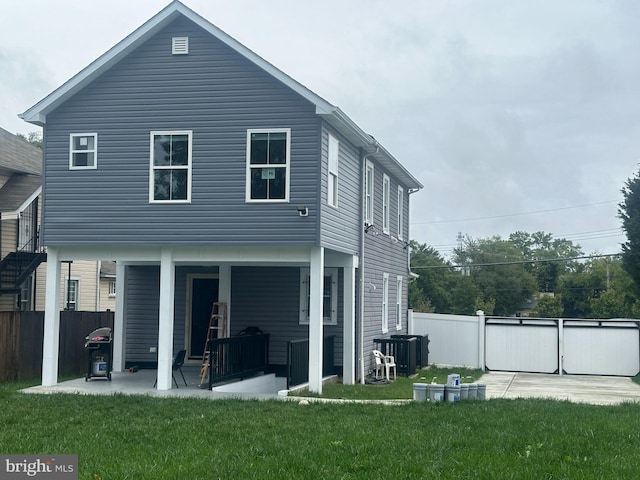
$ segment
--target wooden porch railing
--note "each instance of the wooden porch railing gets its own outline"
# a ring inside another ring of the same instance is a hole
[[[287,355],[287,389],[293,386],[302,384],[308,382],[309,364],[309,340],[307,338],[288,342]],[[334,350],[335,336],[326,336],[323,340],[323,377],[335,373]]]
[[[247,378],[265,370],[268,364],[269,350],[269,334],[257,334],[253,335],[244,335],[210,340],[209,389],[210,391],[214,384],[233,379]]]

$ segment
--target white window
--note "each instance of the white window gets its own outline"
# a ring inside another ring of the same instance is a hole
[[[403,240],[403,234],[404,224],[403,220],[404,208],[404,189],[400,186],[398,186],[398,192],[397,197],[398,197],[397,220],[397,237],[399,240]]]
[[[373,221],[374,215],[373,216],[374,198],[374,164],[367,160],[365,171],[365,206],[364,204],[365,212],[365,223],[368,225],[373,225]]]
[[[191,198],[192,139],[192,131],[152,131],[150,137],[150,203],[189,202]]]
[[[383,233],[389,234],[390,208],[390,180],[386,173],[383,177]]]
[[[109,289],[108,293],[109,297],[114,297],[116,294],[116,281],[110,281],[109,284]]]
[[[97,133],[79,133],[77,134],[70,134],[70,157],[69,162],[70,169],[97,169]]]
[[[248,129],[247,134],[246,188],[246,202],[285,202],[289,200],[289,176],[290,154],[290,143],[291,129]]]
[[[63,308],[66,310],[74,311],[78,310],[79,294],[79,279],[69,278],[67,277],[66,281],[65,302]]]
[[[382,333],[386,333],[389,331],[388,322],[389,313],[388,310],[389,285],[389,276],[388,272],[383,274],[382,305]]]
[[[328,325],[337,325],[337,292],[338,272],[338,268],[325,268],[324,273],[323,313],[323,324]],[[310,272],[308,268],[301,268],[300,273],[301,288],[300,291],[300,315],[299,324],[309,325],[310,286]]]
[[[402,308],[403,276],[397,276],[396,287],[396,330],[402,330]]]
[[[337,207],[338,205],[338,177],[339,155],[339,143],[336,138],[329,134],[328,139],[328,172],[327,199],[327,203],[332,206]]]

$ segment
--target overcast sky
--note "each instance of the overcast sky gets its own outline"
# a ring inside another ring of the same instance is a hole
[[[326,0],[317,3],[298,0],[184,0],[187,6],[343,111],[384,146],[424,184],[424,189],[411,197],[411,238],[438,248],[446,257],[456,245],[457,232],[477,238],[541,230],[582,245],[584,252],[617,253],[624,238],[616,212],[624,182],[638,172],[640,156],[640,2],[593,0]],[[0,126],[16,134],[40,130],[17,117],[169,4],[169,0],[18,0],[4,3],[0,45]]]

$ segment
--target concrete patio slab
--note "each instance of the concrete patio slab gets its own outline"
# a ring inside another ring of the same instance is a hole
[[[640,385],[636,384],[626,377],[597,376],[583,375],[559,375],[505,372],[491,372],[482,376],[477,382],[487,384],[487,398],[544,398],[599,405],[613,405],[628,402],[640,402]]]

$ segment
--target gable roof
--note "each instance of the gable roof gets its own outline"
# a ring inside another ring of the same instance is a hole
[[[5,214],[18,212],[34,199],[41,192],[42,151],[28,142],[5,130],[0,127],[0,174],[8,176],[7,180],[0,188],[0,213]]]
[[[331,104],[265,60],[177,0],[175,0],[128,36],[46,97],[18,116],[28,122],[42,126],[46,123],[47,114],[52,111],[127,55],[141,44],[179,16],[184,16],[246,58],[310,102],[315,105],[317,113],[353,143],[368,152],[402,183],[411,189],[422,189],[422,184],[405,169],[390,153],[380,146],[376,140],[361,129],[337,107]]]

